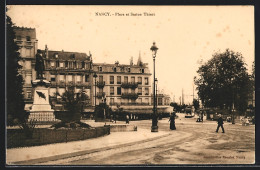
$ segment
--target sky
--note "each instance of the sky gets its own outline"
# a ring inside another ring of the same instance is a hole
[[[63,50],[65,51],[91,53],[93,62],[98,63],[113,63],[117,61],[122,64],[129,64],[131,56],[136,64],[139,55],[141,55],[142,61],[149,64],[150,72],[153,73],[153,63],[152,54],[150,48],[155,41],[158,48],[156,58],[156,76],[158,80],[158,87],[160,91],[169,94],[174,102],[180,102],[179,98],[182,94],[182,88],[185,96],[184,102],[187,104],[192,102],[193,86],[195,87],[193,81],[199,66],[209,60],[215,52],[223,52],[228,48],[243,55],[245,61],[250,74],[255,56],[254,51],[255,44],[254,37],[254,6],[84,6],[42,5],[11,5],[7,13],[12,19],[13,23],[17,26],[36,28],[36,34],[38,41],[38,49],[44,49],[47,43],[49,50]],[[143,13],[149,14],[148,16]]]

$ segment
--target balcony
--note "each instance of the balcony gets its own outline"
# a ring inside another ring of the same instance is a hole
[[[23,42],[22,40],[17,40],[15,41],[18,46],[22,46]]]
[[[68,81],[67,84],[67,86],[74,86],[75,85],[73,81]]]
[[[121,87],[126,89],[129,88],[134,89],[138,87],[138,83],[132,82],[128,82],[130,83],[122,83]]]
[[[121,98],[126,99],[131,99],[136,100],[138,98],[138,94],[136,93],[122,93],[122,94]]]
[[[57,85],[56,81],[51,81],[50,84],[51,82],[51,87],[56,87]]]
[[[88,89],[92,88],[91,87],[90,83],[86,82],[82,83],[82,86]]]
[[[30,41],[26,41],[26,44],[24,45],[31,47],[33,47],[33,43]]]
[[[61,81],[58,81],[60,82],[56,84],[60,87],[65,87],[65,83],[62,79]]]
[[[97,84],[96,84],[98,88],[104,88],[105,84],[105,81],[99,81],[101,82],[97,81]]]
[[[77,81],[75,85],[78,87],[82,87],[83,85],[84,84],[80,81]]]
[[[97,92],[97,98],[100,98],[105,97],[105,92]]]
[[[128,105],[138,106],[142,106],[149,105],[149,103],[144,103],[146,102],[140,103],[134,102],[130,103],[120,102],[115,103],[117,102],[110,102],[109,105],[115,106],[119,105],[120,106],[126,105],[130,106]]]

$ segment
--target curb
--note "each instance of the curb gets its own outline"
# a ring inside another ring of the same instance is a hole
[[[69,153],[58,155],[48,157],[40,158],[33,159],[24,161],[10,162],[9,165],[30,165],[42,163],[51,161],[55,161],[63,159],[67,159],[68,158],[80,156],[88,154],[95,153],[100,151],[104,151],[112,149],[116,147],[119,148],[133,145],[141,143],[147,142],[161,138],[171,135],[170,133],[163,135],[148,139],[138,141],[122,144],[111,146],[95,149],[81,151],[70,153]]]

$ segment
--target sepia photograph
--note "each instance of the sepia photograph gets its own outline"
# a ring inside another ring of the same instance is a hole
[[[239,5],[233,6],[225,5],[198,6],[166,5],[162,6],[154,5],[29,5],[6,5],[6,91],[5,136],[6,166],[93,166],[110,166],[199,165],[252,165],[256,164],[255,151],[255,18],[253,5]]]

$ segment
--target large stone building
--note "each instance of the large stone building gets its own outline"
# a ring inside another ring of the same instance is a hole
[[[151,114],[153,106],[152,83],[151,74],[147,63],[142,63],[140,55],[136,65],[133,63],[133,59],[130,60],[130,64],[120,64],[119,62],[115,62],[115,64],[93,63],[92,60],[91,54],[87,55],[86,53],[70,52],[49,50],[46,44],[45,49],[41,50],[45,66],[44,78],[52,83],[49,90],[51,105],[56,111],[63,110],[63,108],[59,101],[59,96],[55,95],[58,93],[61,95],[70,87],[74,88],[76,93],[82,90],[89,96],[84,109],[85,113],[93,113],[95,104],[97,105],[105,101],[112,109],[114,111],[120,107],[126,112],[135,114],[142,113],[147,113]],[[35,57],[38,47],[38,41],[36,38],[36,31],[34,28],[14,27],[16,35],[15,41],[20,48],[19,51],[22,59],[20,63],[23,67],[20,71],[24,79],[24,85],[23,90],[26,104],[25,109],[29,111],[33,101],[33,90],[31,82],[36,79],[35,62]],[[164,112],[170,107],[164,95],[158,94],[158,111]],[[93,75],[98,75],[95,79]]]
[[[34,69],[35,63],[35,56],[37,52],[38,46],[38,41],[36,38],[36,30],[33,28],[18,27],[14,27],[14,30],[16,34],[15,42],[19,47],[19,52],[22,59],[19,64],[23,67],[20,71],[22,75],[24,80],[23,91],[26,104],[31,103],[32,103],[32,93],[33,95],[31,81],[36,79],[36,73]]]
[[[45,67],[44,78],[51,82],[50,92],[49,92],[53,107],[57,110],[61,109],[61,107],[56,107],[57,98],[56,93],[63,94],[68,87],[74,87],[76,92],[83,90],[89,97],[88,101],[86,102],[87,106],[92,106],[91,102],[93,97],[92,90],[91,90],[93,82],[92,81],[92,59],[90,54],[89,56],[85,53],[72,52],[58,51],[50,51],[46,45],[45,49],[41,50],[44,59]],[[35,56],[37,52],[38,46],[38,41],[36,38],[36,31],[34,28],[14,27],[14,30],[16,34],[15,42],[19,47],[19,52],[22,59],[20,62],[22,68],[20,71],[24,79],[24,84],[23,89],[25,101],[25,109],[29,110],[32,105],[33,101],[33,94],[32,81],[36,79],[35,62]]]
[[[96,96],[95,100],[97,105],[100,103],[105,102],[115,111],[120,107],[126,112],[132,114],[149,114],[153,113],[152,107],[153,109],[152,81],[151,74],[147,63],[142,63],[140,55],[137,64],[133,64],[133,59],[130,60],[130,64],[120,64],[119,62],[115,62],[115,64],[97,63],[93,63],[93,70],[97,75],[96,80]],[[168,98],[166,101],[164,95],[160,94],[158,98],[159,105],[157,110],[161,112],[169,112],[169,103]]]
[[[91,108],[92,104],[91,103],[93,96],[92,90],[93,86],[92,77],[92,58],[90,53],[89,57],[86,53],[71,52],[59,51],[52,51],[48,50],[47,45],[44,51],[42,51],[45,62],[45,72],[44,77],[45,75],[46,80],[50,81],[51,84],[49,93],[51,98],[52,105],[56,111],[63,108],[58,106],[57,101],[60,97],[56,95],[57,93],[61,95],[69,88],[74,88],[76,93],[83,91],[88,97],[86,104],[85,109]]]

